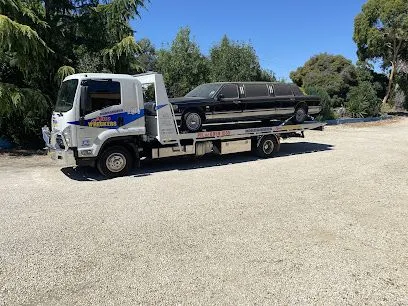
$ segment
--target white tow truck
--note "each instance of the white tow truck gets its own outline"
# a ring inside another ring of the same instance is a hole
[[[96,167],[102,175],[108,177],[125,176],[132,167],[140,165],[140,160],[144,158],[156,159],[174,156],[191,155],[201,156],[208,153],[223,154],[251,151],[263,158],[269,158],[280,149],[280,138],[297,137],[304,137],[303,131],[323,128],[324,124],[312,121],[294,125],[289,121],[267,124],[259,122],[206,126],[198,133],[186,133],[180,132],[173,108],[169,101],[162,75],[155,73],[148,73],[133,76],[129,75],[85,73],[68,76],[61,85],[55,109],[52,115],[51,130],[47,127],[43,127],[43,136],[52,159],[60,161],[66,166],[89,166]],[[144,93],[149,86],[154,89],[155,113],[146,112],[144,106]]]

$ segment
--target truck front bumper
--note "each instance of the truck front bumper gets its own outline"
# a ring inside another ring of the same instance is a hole
[[[62,166],[68,167],[72,167],[77,165],[75,155],[73,150],[68,148],[67,142],[62,134],[58,133],[51,133],[48,127],[43,127],[42,130],[43,138],[45,142],[47,151],[48,151],[48,156]],[[57,136],[63,143],[63,149],[57,140]]]
[[[56,149],[48,148],[48,156],[62,166],[68,167],[72,167],[77,165],[73,150],[70,149],[66,150],[60,150]]]

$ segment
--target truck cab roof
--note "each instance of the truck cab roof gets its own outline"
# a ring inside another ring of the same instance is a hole
[[[94,78],[99,79],[134,79],[133,75],[123,74],[122,74],[102,73],[81,73],[77,74],[74,74],[66,77],[64,80],[77,79],[90,79]]]

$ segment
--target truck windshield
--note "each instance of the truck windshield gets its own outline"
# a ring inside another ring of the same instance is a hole
[[[58,96],[55,108],[56,113],[57,112],[65,112],[70,110],[73,106],[75,96],[77,87],[78,85],[78,80],[76,79],[72,79],[63,82],[58,93]]]
[[[222,85],[223,84],[219,84],[213,83],[211,84],[202,84],[195,88],[186,95],[186,97],[193,97],[210,98],[214,98],[215,95],[218,91]]]

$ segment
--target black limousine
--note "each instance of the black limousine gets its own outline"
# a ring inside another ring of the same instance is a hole
[[[186,131],[195,132],[200,131],[204,123],[247,121],[250,120],[265,120],[277,119],[281,120],[290,118],[295,123],[303,123],[309,115],[317,115],[321,110],[319,97],[305,95],[295,84],[256,82],[229,82],[227,83],[209,83],[200,85],[191,91],[185,97],[170,99],[170,102],[173,106],[176,118],[181,124],[181,128]]]

